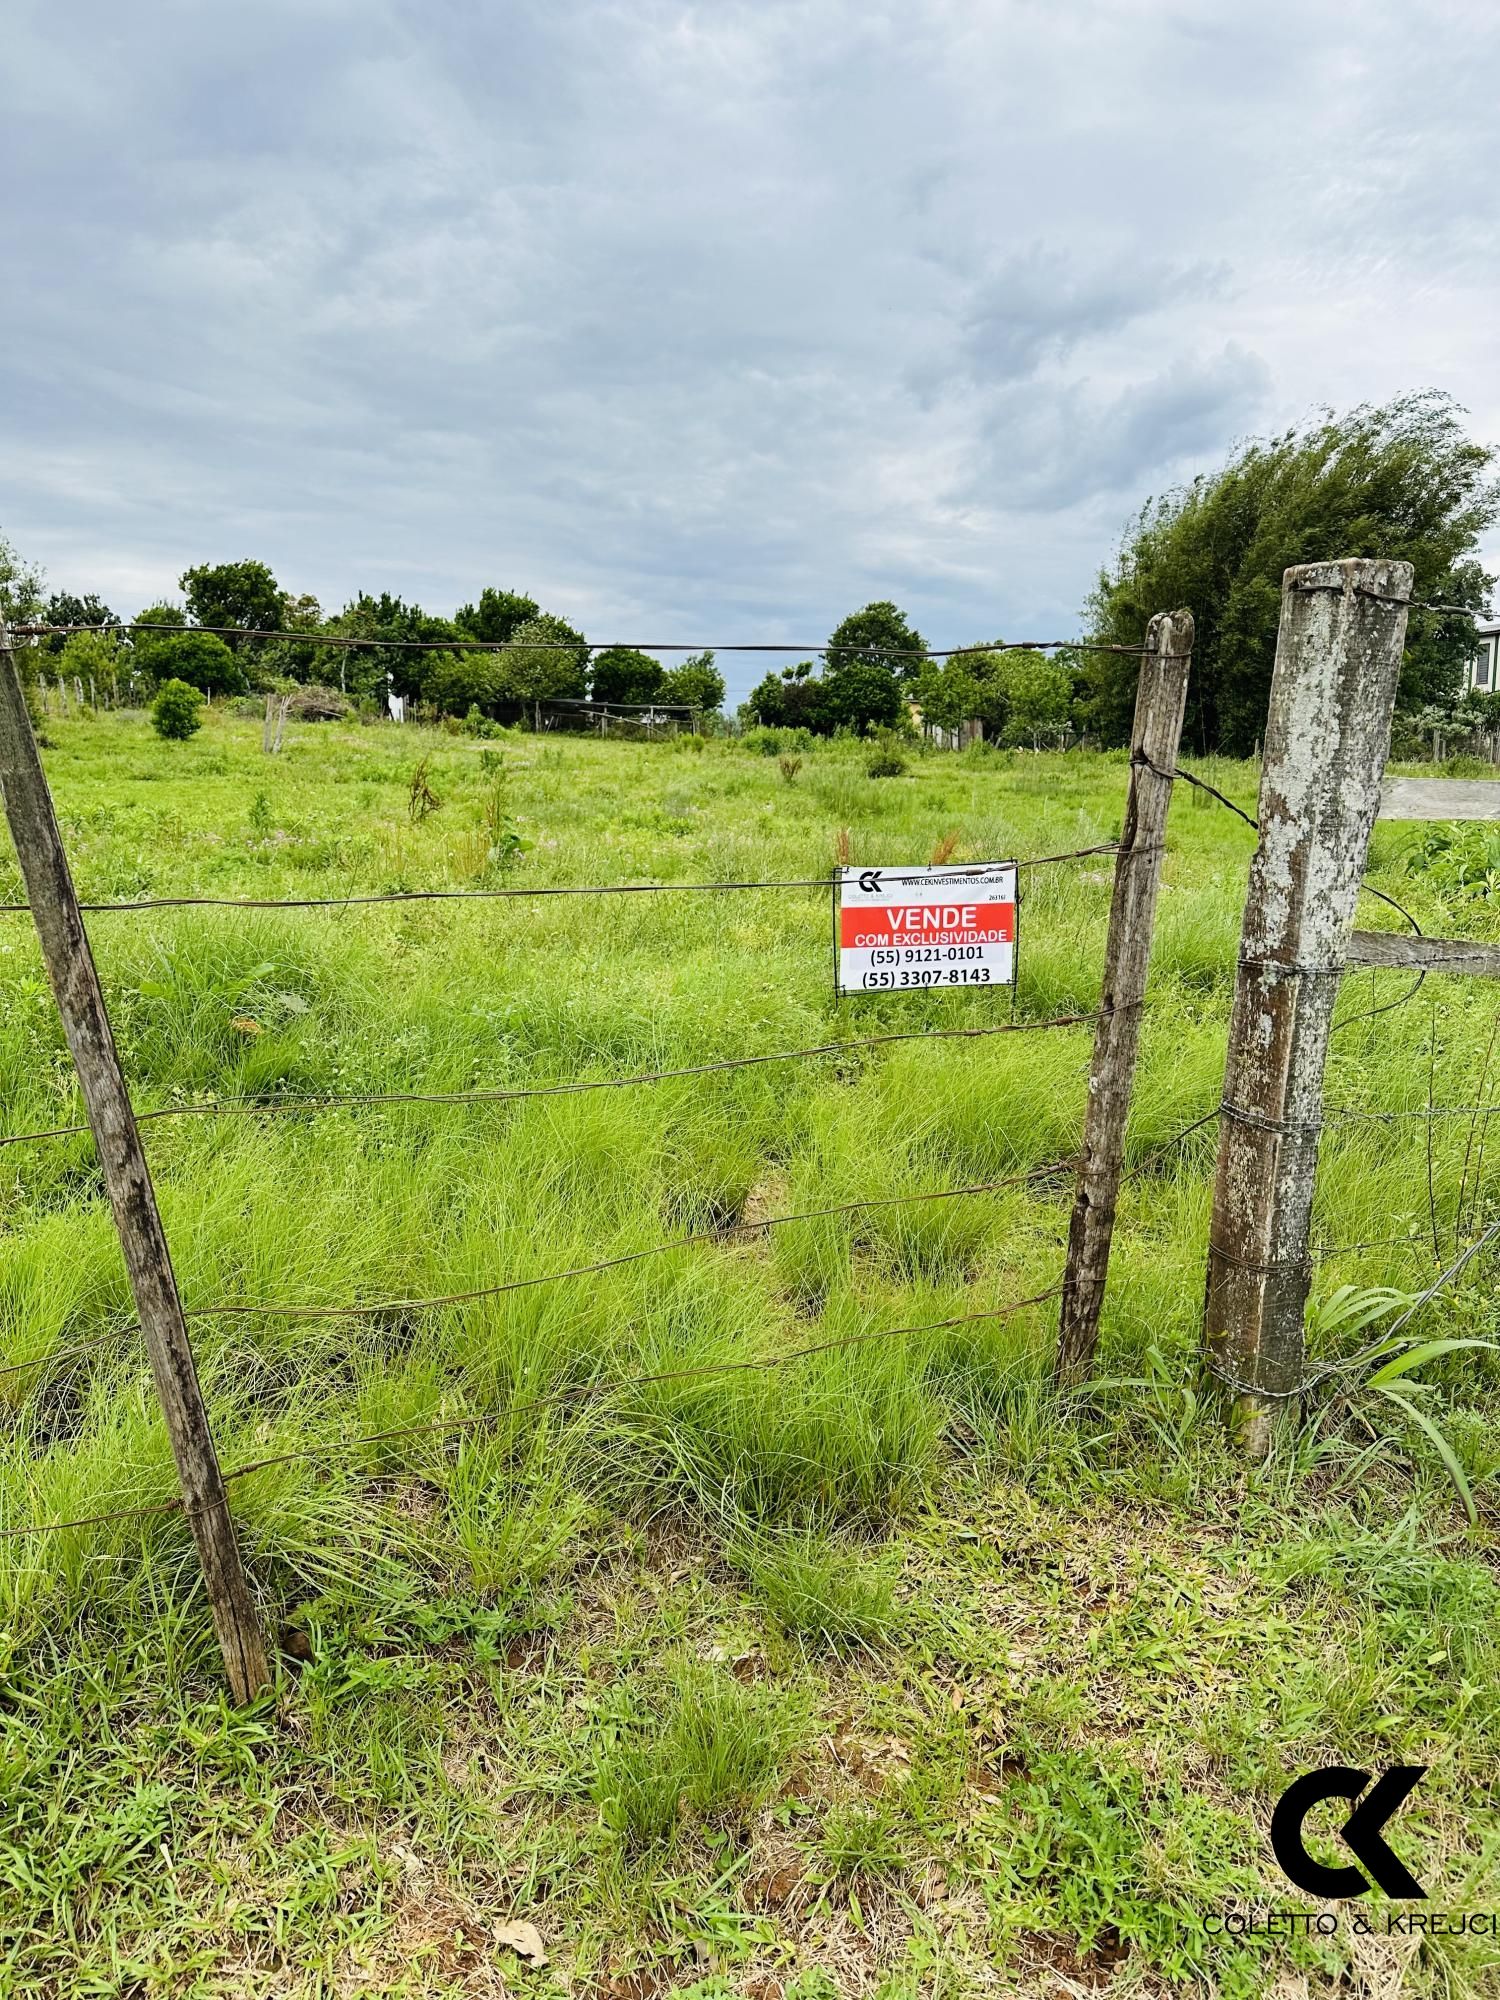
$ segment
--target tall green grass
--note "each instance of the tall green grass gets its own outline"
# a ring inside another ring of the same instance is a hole
[[[739,1548],[758,1535],[879,1529],[918,1501],[956,1448],[1078,1459],[1070,1423],[1045,1388],[1052,1308],[884,1342],[864,1335],[988,1310],[1056,1283],[1066,1227],[1067,1175],[946,1202],[856,1210],[759,1234],[737,1221],[989,1180],[1067,1158],[1080,1136],[1088,1030],[890,1048],[594,1094],[476,1107],[408,1106],[163,1121],[145,1128],[224,1462],[311,1453],[236,1488],[260,1588],[282,1602],[331,1587],[378,1594],[398,1575],[432,1574],[504,1593],[533,1584],[594,1504],[683,1513]],[[473,842],[497,775],[472,744],[391,731],[301,730],[281,760],[261,758],[252,728],[218,721],[188,746],[148,744],[138,722],[61,723],[49,764],[83,894],[336,894],[396,887],[799,878],[827,871],[841,828],[856,860],[921,861],[950,832],[971,858],[1056,852],[1116,831],[1125,772],[1117,758],[919,757],[909,778],[871,782],[852,750],[818,749],[795,787],[766,759],[735,750],[507,740],[499,784],[534,845],[522,859],[494,868]],[[827,892],[793,889],[658,897],[542,899],[317,911],[180,910],[93,918],[92,935],[139,1106],[599,1079],[900,1028],[990,1023],[1009,999],[969,993],[837,1002],[830,993]],[[130,1300],[86,1139],[0,1151],[0,1346],[41,1367],[0,1379],[11,1420],[0,1464],[0,1513],[8,1527],[170,1497],[173,1481],[136,1336],[46,1366],[45,1356],[130,1325]],[[1174,812],[1130,1149],[1147,1168],[1125,1190],[1106,1319],[1104,1373],[1191,1379],[1213,1135],[1150,1156],[1217,1095],[1249,832],[1223,812]],[[172,1514],[20,1542],[0,1584],[8,1644],[21,1652],[60,1620],[134,1616],[145,1576],[170,1595],[191,1581],[186,1530]],[[1349,1028],[1330,1060],[1329,1099],[1395,1111],[1475,1089],[1488,1001],[1475,982],[1433,979],[1422,1003]],[[1022,1021],[1094,1006],[1110,892],[1107,856],[1026,873],[1017,1015]],[[1419,1120],[1331,1128],[1320,1174],[1317,1231],[1334,1244],[1430,1230],[1427,1127]],[[0,1100],[11,1132],[80,1118],[71,1072],[24,918],[0,934]],[[1124,1460],[1148,1488],[1176,1455],[1117,1401],[1101,1416],[1082,1470]],[[428,1311],[399,1302],[558,1272],[706,1229],[720,1238],[579,1278]],[[1432,1206],[1444,1241],[1458,1223],[1458,1185],[1475,1137],[1456,1120],[1431,1128]],[[1349,1252],[1318,1283],[1412,1281],[1420,1252]],[[858,1343],[765,1372],[711,1371],[847,1335]],[[418,754],[443,807],[413,826],[404,799]],[[361,1317],[230,1314],[215,1307],[381,1305]],[[350,1448],[366,1432],[452,1424],[425,1437]],[[1453,1385],[1457,1402],[1493,1393],[1482,1360]],[[419,1516],[390,1501],[403,1478],[437,1496]]]

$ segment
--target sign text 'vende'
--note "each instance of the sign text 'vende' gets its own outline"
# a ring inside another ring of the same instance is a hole
[[[1016,870],[1013,862],[954,867],[839,870],[836,926],[837,990],[845,994],[965,986],[1006,985],[1013,982],[1016,932]]]

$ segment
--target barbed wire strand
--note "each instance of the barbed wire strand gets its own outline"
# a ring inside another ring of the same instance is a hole
[[[836,878],[826,874],[807,878],[777,878],[753,881],[571,885],[523,885],[492,889],[437,889],[392,891],[319,898],[244,898],[183,895],[114,902],[79,902],[80,911],[91,914],[142,912],[165,909],[209,907],[263,910],[337,908],[432,901],[490,901],[534,898],[689,893],[725,893],[813,888],[828,891]],[[1025,870],[1119,852],[1118,843],[1105,842],[1062,853],[999,863],[954,864],[951,868],[932,868],[910,863],[910,869],[930,877],[964,879],[982,867],[1002,866]],[[28,914],[29,902],[0,904],[0,915]],[[902,868],[882,865],[880,873],[899,876]]]
[[[597,654],[614,650],[670,653],[797,654],[810,657],[850,654],[864,658],[925,660],[981,656],[997,652],[1062,650],[1142,656],[1144,647],[1074,639],[1003,641],[949,648],[900,648],[864,645],[803,645],[787,642],[593,642],[563,638],[528,641],[490,641],[474,638],[410,639],[277,628],[164,624],[150,621],[125,621],[113,623],[66,624],[16,623],[8,627],[11,638],[43,639],[81,634],[109,635],[148,633],[170,638],[193,632],[235,641],[277,642],[364,651]]]
[[[1389,1247],[1419,1248],[1425,1253],[1429,1246],[1425,1235],[1420,1236],[1408,1234],[1384,1239],[1376,1239],[1339,1245],[1311,1246],[1310,1254],[1315,1262],[1321,1262],[1358,1252]]]
[[[1411,1109],[1383,1111],[1356,1107],[1337,1107],[1324,1115],[1323,1125],[1359,1123],[1397,1123],[1414,1119],[1429,1122],[1450,1118],[1493,1116],[1500,1112],[1500,1104],[1436,1105]]]
[[[1365,585],[1355,584],[1353,594],[1393,608],[1467,617],[1474,620],[1488,620],[1491,614],[1475,607],[1447,604],[1432,600],[1417,600],[1375,590]],[[1297,594],[1344,594],[1345,585],[1335,582],[1324,583],[1300,581],[1290,586]]]
[[[1142,752],[1133,752],[1131,761],[1144,766],[1163,779],[1179,778],[1215,799],[1258,833],[1259,822],[1211,783],[1180,767],[1170,772],[1163,770]],[[1415,997],[1421,989],[1434,960],[1418,971],[1410,987],[1395,998],[1347,1016],[1332,1023],[1329,1030],[1331,1035],[1359,1022],[1372,1019],[1402,1007]],[[1415,934],[1422,935],[1421,927],[1416,918],[1389,894],[1363,881],[1360,888],[1385,903],[1406,919]],[[1294,977],[1308,968],[1288,966],[1280,969]],[[1316,968],[1321,972],[1336,968]]]
[[[266,1456],[223,1471],[224,1485],[282,1465],[321,1460],[334,1453],[356,1451],[372,1445],[447,1434],[495,1424],[557,1404],[622,1395],[645,1388],[771,1369],[824,1354],[882,1340],[913,1336],[1006,1317],[1062,1295],[1061,1282],[1040,1293],[996,1307],[934,1321],[851,1333],[765,1356],[658,1371],[613,1382],[574,1383],[510,1405],[504,1412],[487,1411],[399,1427]],[[183,1510],[181,1497],[160,1502],[119,1508],[67,1520],[0,1529],[0,1540],[48,1534],[131,1518],[144,1518]]]
[[[1167,781],[1180,780],[1210,796],[1258,832],[1259,822],[1211,783],[1180,766],[1167,770],[1157,765],[1144,751],[1132,750],[1130,763],[1149,769],[1159,778]]]
[[[137,1124],[175,1118],[274,1114],[317,1115],[340,1110],[404,1104],[427,1104],[448,1107],[501,1103],[652,1084],[782,1062],[809,1059],[910,1041],[972,1039],[1089,1024],[1142,1002],[1128,1002],[1106,1010],[1055,1016],[1046,1019],[971,1026],[893,1031],[805,1047],[623,1076],[579,1079],[570,1082],[446,1093],[413,1091],[302,1098],[246,1098],[163,1106],[133,1113]],[[0,1147],[87,1134],[91,1128],[85,1123],[0,1137]]]
[[[760,1231],[842,1215],[988,1194],[1076,1168],[1076,1158],[1058,1157],[1005,1177],[952,1188],[932,1189],[891,1196],[867,1198],[691,1231],[660,1243],[593,1262],[452,1293],[347,1304],[217,1303],[185,1308],[186,1318],[251,1317],[309,1320],[360,1318],[434,1310],[600,1273],[706,1242],[732,1247],[736,1238],[751,1239]],[[78,1343],[0,1367],[0,1378],[96,1351],[140,1330],[139,1322],[132,1320]]]

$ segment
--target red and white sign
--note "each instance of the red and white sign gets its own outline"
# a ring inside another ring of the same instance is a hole
[[[1014,980],[1016,925],[1016,868],[1014,862],[906,869],[846,868],[839,870],[836,926],[837,991],[841,994],[1009,984]]]

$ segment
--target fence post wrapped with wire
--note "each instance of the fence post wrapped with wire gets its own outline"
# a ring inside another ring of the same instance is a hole
[[[1167,817],[1184,714],[1194,629],[1191,611],[1156,614],[1148,630],[1135,707],[1130,778],[1116,867],[1103,982],[1103,1005],[1090,1069],[1082,1153],[1070,1229],[1056,1362],[1056,1378],[1063,1385],[1079,1382],[1092,1363],[1105,1287],[1138,1046]]]
[[[1259,840],[1251,867],[1230,1029],[1209,1248],[1204,1330],[1206,1365],[1230,1392],[1245,1449],[1257,1457],[1269,1450],[1271,1417],[1304,1378],[1304,1310],[1310,1284],[1309,1237],[1327,1047],[1388,746],[1413,571],[1407,563],[1354,559],[1287,570],[1266,731],[1258,814]]]

